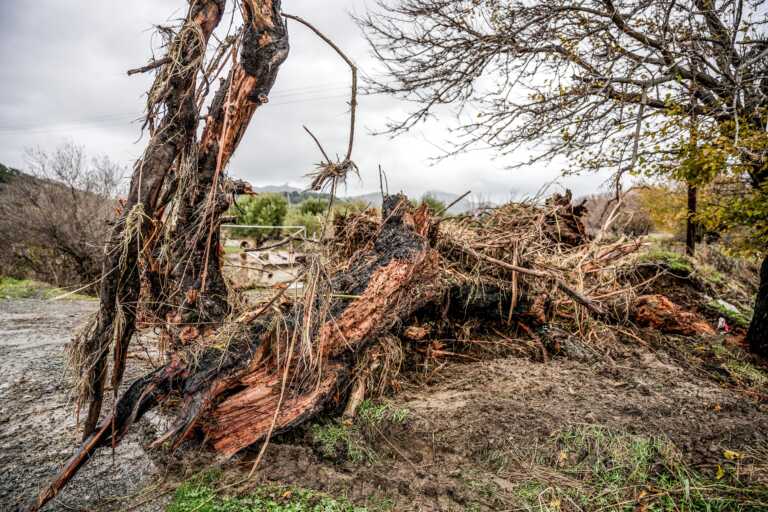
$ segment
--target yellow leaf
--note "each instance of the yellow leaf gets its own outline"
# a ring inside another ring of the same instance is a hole
[[[721,480],[725,475],[725,471],[721,465],[718,465],[717,468],[716,478],[717,480]]]
[[[724,457],[729,460],[732,460],[741,459],[743,455],[738,452],[730,450],[725,450],[723,453]]]

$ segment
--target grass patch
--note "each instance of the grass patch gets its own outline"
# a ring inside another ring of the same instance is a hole
[[[637,511],[749,511],[768,510],[768,488],[763,485],[751,485],[741,480],[740,462],[733,452],[725,452],[721,463],[713,475],[705,475],[686,466],[679,451],[665,438],[633,435],[594,425],[578,425],[555,434],[547,457],[531,462],[522,461],[510,462],[510,470],[522,465],[529,469],[530,478],[525,478],[516,485],[513,493],[522,510],[542,512],[568,510]]]
[[[723,366],[727,370],[731,377],[739,383],[748,387],[765,387],[768,383],[768,375],[757,367],[745,361],[732,361]]]
[[[653,249],[643,254],[638,258],[642,262],[653,263],[665,266],[671,271],[676,274],[684,276],[690,275],[694,270],[693,262],[685,255],[672,251],[661,249]]]
[[[370,509],[353,505],[345,499],[340,499],[315,491],[293,487],[279,486],[261,486],[246,494],[238,496],[226,496],[216,491],[216,478],[210,478],[207,474],[187,481],[177,489],[172,501],[167,508],[166,512],[369,512]]]
[[[748,328],[751,320],[748,316],[739,310],[732,309],[726,306],[717,300],[711,300],[704,305],[705,308],[725,318],[730,323],[739,327]]]
[[[363,428],[370,427],[377,427],[386,422],[390,422],[396,424],[404,424],[410,415],[408,409],[402,408],[396,408],[388,403],[376,403],[370,400],[366,399],[361,404],[358,410],[355,423]]]
[[[0,298],[11,299],[24,299],[28,298],[51,299],[58,297],[67,293],[67,290],[59,288],[37,281],[25,279],[17,279],[9,277],[0,277]],[[70,300],[91,300],[95,298],[90,296],[79,294],[74,294],[67,297]]]
[[[346,460],[354,463],[373,462],[376,458],[375,452],[369,447],[367,442],[353,426],[348,426],[336,420],[323,424],[316,424],[311,427],[311,434],[313,444],[323,457],[339,462]]]
[[[376,403],[370,400],[364,400],[358,409],[354,422],[348,423],[338,419],[334,419],[312,425],[310,431],[313,444],[318,452],[325,458],[338,462],[349,461],[355,463],[372,463],[379,459],[370,441],[377,436],[384,424],[402,425],[407,421],[409,414],[408,409],[396,408],[387,403]]]

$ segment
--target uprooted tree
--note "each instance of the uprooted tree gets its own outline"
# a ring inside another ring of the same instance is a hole
[[[590,333],[607,322],[624,322],[637,299],[637,287],[621,287],[617,270],[609,264],[636,251],[639,243],[590,240],[581,221],[583,206],[572,206],[570,194],[552,198],[544,204],[510,204],[475,217],[448,219],[435,217],[426,204],[416,208],[402,195],[385,196],[380,216],[365,212],[336,218],[333,236],[322,239],[320,250],[308,255],[302,274],[303,294],[289,299],[286,286],[254,306],[237,299],[222,275],[218,228],[235,195],[248,186],[228,179],[224,171],[257,108],[266,101],[279,69],[289,52],[288,35],[279,0],[248,0],[240,3],[244,23],[235,36],[226,38],[209,59],[204,50],[224,11],[224,0],[193,0],[181,27],[167,33],[167,56],[145,66],[142,71],[157,70],[147,109],[148,147],[134,169],[129,197],[109,239],[102,272],[99,312],[71,344],[69,361],[78,374],[79,403],[88,404],[82,446],[28,507],[37,510],[53,499],[100,447],[116,446],[143,415],[159,405],[176,418],[171,428],[152,443],[156,449],[176,449],[189,440],[200,440],[227,457],[305,421],[326,408],[342,406],[351,415],[369,390],[382,388],[403,362],[405,351],[420,357],[453,353],[447,341],[430,342],[430,335],[462,345],[475,343],[491,347],[492,341],[475,341],[477,332],[492,333],[504,344],[521,328],[546,358],[543,342],[533,330],[559,315]],[[160,332],[159,346],[165,357],[164,365],[131,383],[120,395],[129,347],[140,322]],[[344,159],[332,163],[316,139],[325,158],[314,175],[313,188],[334,187],[355,166],[351,159],[354,130],[355,95],[353,87],[349,145]],[[230,58],[230,71],[213,97],[199,137],[198,122],[209,86]],[[680,324],[671,305],[663,322],[678,332],[697,332],[695,317]],[[667,302],[644,298],[645,321],[655,322],[653,305]],[[102,414],[107,380],[114,394],[110,412]]]

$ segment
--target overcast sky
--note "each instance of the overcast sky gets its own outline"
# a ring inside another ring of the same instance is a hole
[[[167,23],[184,14],[185,0],[0,0],[0,162],[24,169],[23,150],[36,145],[48,150],[69,139],[83,146],[92,154],[105,154],[129,166],[140,155],[147,140],[140,138],[140,123],[134,121],[142,114],[143,96],[151,81],[151,75],[127,77],[124,70],[145,64],[151,53],[153,24]],[[287,183],[302,188],[308,185],[305,175],[319,158],[315,145],[302,129],[303,123],[315,132],[329,152],[343,153],[346,147],[349,70],[342,61],[303,26],[290,22],[291,53],[280,72],[268,104],[256,113],[230,167],[230,174],[260,185]],[[471,189],[474,196],[501,201],[513,195],[530,194],[557,178],[563,162],[524,170],[508,170],[511,160],[494,158],[494,153],[478,151],[437,162],[432,160],[451,137],[446,128],[456,124],[450,115],[394,139],[370,134],[382,128],[387,118],[399,118],[410,106],[389,97],[362,97],[359,109],[359,128],[354,158],[361,170],[361,180],[349,180],[347,195],[378,190],[377,166],[381,164],[389,177],[390,189],[403,190],[415,197],[430,189],[459,194]],[[304,17],[334,39],[366,73],[380,73],[350,13],[364,14],[369,0],[283,0],[284,11]],[[559,180],[578,195],[592,192],[605,178],[590,176]]]

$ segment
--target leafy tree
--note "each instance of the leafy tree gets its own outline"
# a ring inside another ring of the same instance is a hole
[[[246,236],[254,238],[258,242],[266,238],[277,236],[282,232],[279,226],[283,225],[288,211],[288,201],[284,196],[274,193],[267,193],[254,196],[242,196],[234,207],[234,212],[237,218],[237,223],[245,225],[275,226],[271,229],[236,228],[232,231],[235,236]]]
[[[582,0],[574,3],[555,0],[380,0],[378,10],[359,20],[386,71],[384,78],[370,85],[374,92],[394,94],[416,104],[410,114],[388,126],[393,133],[405,131],[438,112],[442,105],[455,105],[463,116],[455,152],[484,144],[507,154],[536,141],[536,150],[526,164],[562,155],[569,157],[574,171],[613,169],[617,192],[623,173],[672,169],[686,159],[679,149],[695,141],[694,159],[708,146],[707,165],[696,168],[693,178],[706,182],[725,175],[751,189],[748,200],[740,198],[733,207],[759,210],[763,204],[768,180],[768,146],[765,135],[768,106],[768,15],[764,0]],[[768,356],[768,282],[762,282],[748,339],[753,350]],[[696,119],[696,128],[705,140],[694,140],[685,119]],[[768,277],[768,258],[763,247],[763,275]]]
[[[291,208],[288,213],[286,220],[286,225],[295,226],[303,226],[306,230],[307,236],[315,236],[319,235],[322,229],[324,218],[323,213],[311,213],[311,211],[304,211],[300,208]]]
[[[318,215],[324,213],[328,208],[329,202],[327,199],[316,197],[310,197],[301,202],[298,206],[299,212],[302,214]]]

